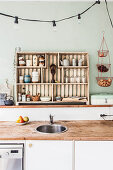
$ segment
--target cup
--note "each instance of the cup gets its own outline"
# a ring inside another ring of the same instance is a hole
[[[82,83],[86,83],[86,77],[84,76],[82,76]]]
[[[76,66],[76,59],[72,59],[72,66]]]
[[[32,66],[32,60],[26,60],[26,66]]]
[[[19,76],[19,83],[23,83],[24,79],[24,77],[23,76]]]
[[[80,83],[80,77],[78,75],[76,78],[76,83]]]

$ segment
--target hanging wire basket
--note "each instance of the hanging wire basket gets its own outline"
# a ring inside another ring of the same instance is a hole
[[[109,51],[110,50],[99,50],[98,52],[98,56],[101,57],[106,57],[108,55]]]
[[[97,68],[99,72],[103,72],[104,73],[109,71],[111,64],[97,64]]]
[[[112,81],[113,77],[96,77],[98,85],[102,87],[107,87],[111,86]]]

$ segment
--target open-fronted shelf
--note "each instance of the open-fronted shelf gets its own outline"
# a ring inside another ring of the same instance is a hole
[[[45,103],[56,103],[77,102],[89,104],[89,62],[88,53],[84,52],[66,52],[61,53],[53,52],[48,53],[44,52],[18,52],[16,56],[16,103],[18,104],[22,104]],[[51,100],[47,102],[41,101],[32,101],[32,97],[37,95],[40,94],[40,97],[51,97]],[[30,96],[30,101],[24,101],[18,100],[18,94],[23,94],[23,90],[24,88],[24,92],[27,96],[29,90]],[[37,65],[33,67],[33,64],[29,66],[26,65],[26,60],[31,60],[31,63],[33,63],[33,56],[37,56]],[[51,82],[52,80],[51,68],[49,67],[53,64],[56,66],[54,78],[55,82]],[[32,72],[38,72],[39,78],[38,77],[38,82],[32,82]],[[25,75],[29,75],[30,79],[30,82],[20,82],[20,76],[24,77]],[[45,57],[43,66],[39,66],[38,59],[42,54]],[[19,64],[19,57],[23,57],[25,62],[25,65],[21,66]],[[67,66],[61,64],[61,62],[65,59],[69,60],[69,65]],[[62,101],[56,101],[56,97],[61,97]],[[77,64],[73,66],[73,59],[75,59],[76,63]],[[78,65],[80,60],[82,60],[82,65]],[[81,99],[84,98],[86,99]]]

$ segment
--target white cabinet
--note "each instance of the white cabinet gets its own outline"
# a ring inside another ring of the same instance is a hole
[[[73,142],[71,141],[47,141],[37,140],[29,141],[30,140],[26,141],[26,170],[72,170],[72,163],[73,149]]]
[[[79,142],[75,142],[75,170],[113,170],[113,141],[77,141]]]

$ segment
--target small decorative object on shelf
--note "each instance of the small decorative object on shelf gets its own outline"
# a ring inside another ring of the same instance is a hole
[[[56,65],[55,64],[51,64],[50,66],[52,77],[51,83],[55,83],[54,76],[56,72]]]
[[[24,57],[21,57],[20,55],[19,60],[19,66],[25,66],[25,62]]]
[[[30,104],[54,104],[52,103],[59,104],[63,104],[74,102],[73,104],[89,104],[89,60],[88,53],[86,52],[17,52],[16,57],[16,103],[17,105]],[[21,57],[24,59],[25,65],[19,65],[19,58]]]
[[[97,66],[98,72],[98,77],[96,77],[97,81],[97,84],[102,87],[108,87],[110,86],[112,82],[111,71],[111,67],[110,58],[109,51],[107,45],[107,44],[104,37],[104,33],[103,32],[103,37],[100,48],[98,52],[98,62]],[[104,63],[104,57],[105,57],[107,58],[108,56],[108,63]],[[109,72],[109,76],[107,77],[102,74],[108,73],[106,72]]]
[[[45,65],[45,57],[42,55],[40,55],[39,58],[39,66],[42,67]]]
[[[37,55],[33,55],[33,66],[37,66],[38,64],[38,59]]]

